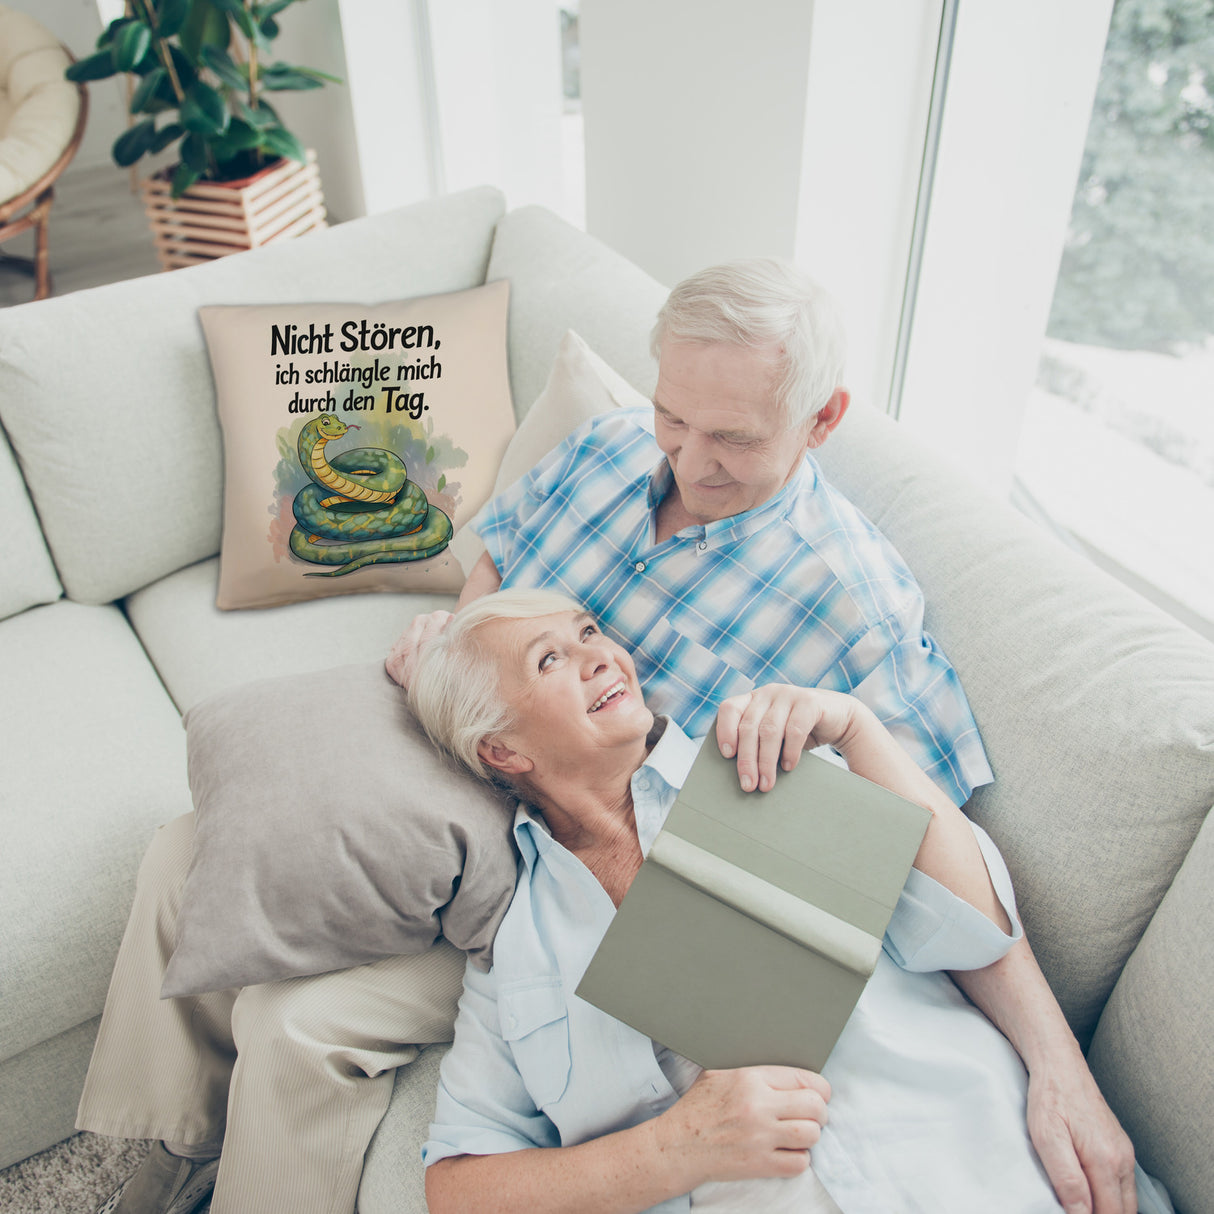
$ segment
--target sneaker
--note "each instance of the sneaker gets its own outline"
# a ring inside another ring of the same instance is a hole
[[[161,1142],[156,1142],[141,1167],[114,1191],[99,1209],[96,1214],[192,1214],[210,1194],[214,1187],[220,1159],[198,1162],[170,1154]]]

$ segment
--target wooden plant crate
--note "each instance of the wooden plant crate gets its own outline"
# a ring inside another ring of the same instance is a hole
[[[171,196],[170,171],[147,178],[140,185],[160,265],[166,270],[200,263],[326,227],[324,200],[314,151],[309,151],[307,164],[285,158],[242,180],[227,182],[197,182],[176,199]]]

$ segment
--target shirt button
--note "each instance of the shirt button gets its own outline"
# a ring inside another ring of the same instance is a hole
[[[700,551],[705,551],[708,546],[706,541],[700,541],[697,546]]]
[[[646,564],[642,561],[637,561],[634,567],[635,571],[639,573],[643,573],[646,568]]]

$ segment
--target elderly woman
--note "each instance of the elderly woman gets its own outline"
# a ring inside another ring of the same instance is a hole
[[[498,933],[491,972],[468,966],[453,1048],[444,1061],[436,1115],[424,1152],[430,1210],[558,1211],[725,1210],[738,1211],[970,1211],[988,1207],[1023,1214],[1061,1209],[1025,1131],[1025,1069],[1009,1044],[941,971],[978,968],[996,962],[1020,934],[1008,875],[994,844],[940,793],[858,700],[835,693],[772,685],[724,702],[715,741],[736,762],[743,788],[770,789],[778,768],[790,770],[806,747],[831,746],[860,774],[926,806],[934,815],[887,933],[879,965],[822,1074],[779,1065],[706,1072],[576,997],[574,990],[677,794],[699,746],[645,707],[631,659],[576,605],[548,591],[510,591],[467,605],[419,654],[409,699],[433,739],[480,775],[504,782],[524,800],[513,826],[521,857],[516,895]]]

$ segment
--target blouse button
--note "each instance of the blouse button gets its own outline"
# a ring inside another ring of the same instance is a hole
[[[705,551],[708,546],[706,541],[701,540],[697,546],[700,551]]]
[[[634,567],[635,571],[639,573],[643,573],[646,568],[646,564],[642,561],[637,561]]]

